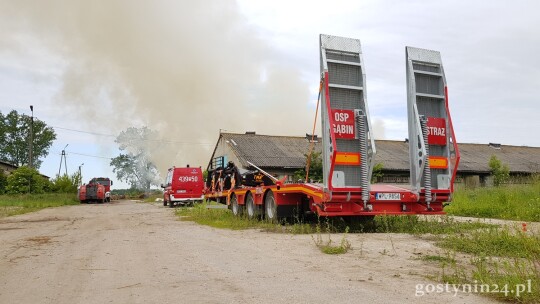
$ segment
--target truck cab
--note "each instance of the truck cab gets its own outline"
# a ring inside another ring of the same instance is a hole
[[[164,184],[160,185],[164,190],[163,202],[165,206],[174,207],[175,204],[182,205],[192,205],[193,203],[202,202],[204,198],[203,192],[204,188],[204,182],[201,168],[189,167],[189,165],[186,167],[173,167],[168,170],[167,176]]]

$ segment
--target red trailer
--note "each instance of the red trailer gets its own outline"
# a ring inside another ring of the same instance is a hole
[[[427,214],[444,214],[443,205],[452,200],[453,186],[460,157],[448,107],[448,92],[440,52],[408,47],[406,53],[408,121],[409,125],[410,186],[370,184],[376,150],[369,115],[365,91],[366,86],[364,64],[359,40],[327,35],[320,35],[321,83],[320,88],[323,154],[323,184],[301,183],[287,184],[250,163],[252,171],[241,174],[232,161],[225,167],[212,168],[209,164],[205,198],[227,204],[236,216],[244,212],[251,218],[262,216],[271,220],[307,213],[323,216],[369,216],[389,214],[398,215]]]

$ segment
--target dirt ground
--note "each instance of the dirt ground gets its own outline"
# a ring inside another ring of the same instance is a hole
[[[349,234],[347,238],[354,248],[344,255],[328,255],[321,253],[312,240],[312,236],[269,233],[253,230],[239,231],[221,230],[178,220],[171,209],[155,204],[122,201],[109,204],[77,205],[43,210],[39,212],[0,219],[0,303],[299,303],[492,303],[493,300],[473,294],[437,292],[416,296],[417,284],[438,284],[426,278],[440,271],[439,264],[418,259],[423,255],[438,254],[438,248],[429,242],[406,234]],[[339,242],[341,235],[333,235],[332,240]]]

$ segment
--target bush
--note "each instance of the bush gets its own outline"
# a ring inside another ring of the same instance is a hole
[[[52,181],[52,191],[60,193],[76,193],[78,188],[79,181],[79,177],[78,173],[76,173],[71,176],[69,176],[65,174],[61,176],[58,176],[57,178]]]
[[[7,184],[7,177],[4,171],[0,169],[0,194],[4,194],[6,190]]]
[[[9,194],[36,193],[43,193],[47,185],[48,181],[43,177],[39,173],[36,169],[30,168],[26,166],[22,166],[12,172],[12,174],[7,177],[7,181],[6,192]]]
[[[492,155],[489,161],[489,166],[494,179],[493,178],[493,182],[495,186],[499,186],[509,180],[509,169],[507,165],[502,163],[495,155]]]

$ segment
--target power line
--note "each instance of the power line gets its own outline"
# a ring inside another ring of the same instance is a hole
[[[203,145],[208,145],[213,146],[214,144],[215,143],[195,142],[190,142],[171,140],[149,139],[136,139],[139,141],[155,142],[159,143],[170,144],[182,144]],[[67,128],[54,126],[50,126],[53,127],[53,128],[63,130],[75,132],[89,134],[100,136],[111,137],[117,137],[116,135],[108,134],[79,130]]]
[[[111,160],[113,158],[109,157],[100,156],[85,154],[81,153],[71,152],[68,151],[67,154],[71,154],[83,156],[98,158]]]
[[[90,134],[94,135],[110,137],[116,137],[115,135],[99,133],[86,131],[72,129],[68,128],[54,126],[50,126],[56,129],[58,129],[70,131],[74,132]]]

